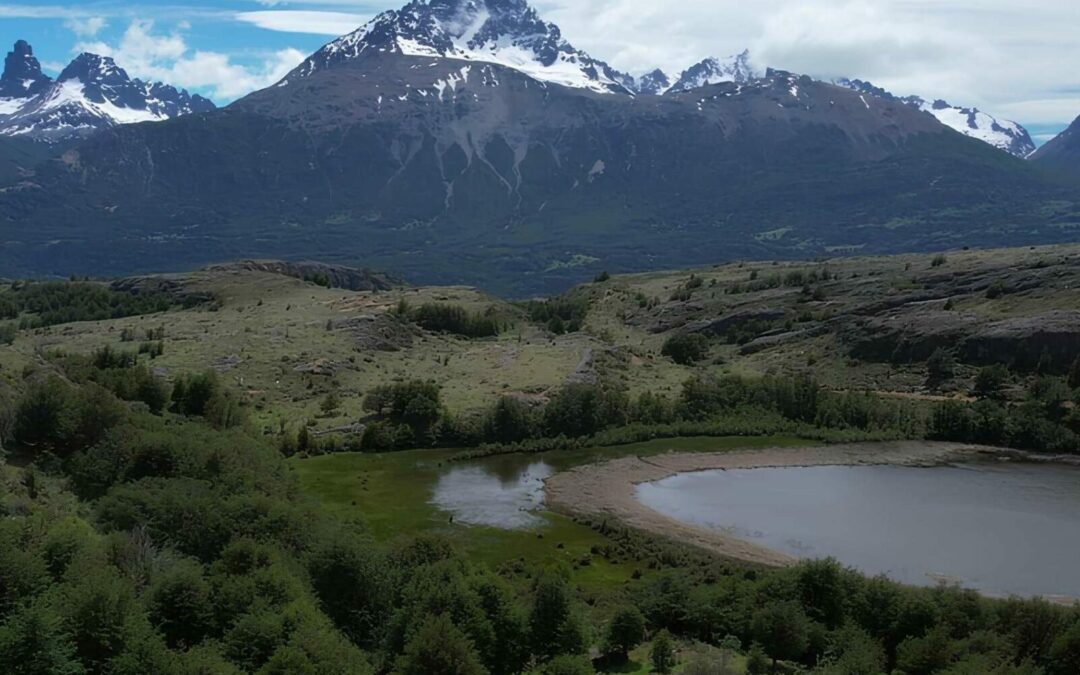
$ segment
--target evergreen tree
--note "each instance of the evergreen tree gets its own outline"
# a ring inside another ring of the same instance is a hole
[[[666,630],[662,630],[653,641],[650,657],[654,672],[664,674],[671,673],[675,666],[676,662],[675,646],[670,634]]]
[[[473,644],[468,639],[445,615],[429,618],[407,646],[404,654],[399,661],[397,671],[401,675],[486,675],[487,671],[481,664]]]
[[[573,606],[570,590],[566,581],[561,575],[550,571],[542,574],[535,585],[533,605],[530,613],[529,622],[534,654],[546,660],[561,654],[579,654],[585,651],[586,641],[584,630]]]
[[[627,659],[631,650],[643,641],[645,626],[645,621],[640,611],[635,607],[628,607],[618,610],[608,625],[604,641],[605,649],[611,654],[623,660]]]
[[[755,641],[761,644],[766,654],[772,659],[774,673],[780,660],[797,660],[805,654],[809,646],[809,623],[801,608],[793,602],[778,602],[768,605],[754,616],[752,624],[752,631]]]
[[[75,655],[75,646],[56,612],[46,603],[36,602],[15,612],[0,627],[0,672],[11,675],[80,675],[85,672]]]

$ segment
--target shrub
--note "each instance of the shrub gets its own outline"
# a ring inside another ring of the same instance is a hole
[[[500,326],[499,322],[492,312],[481,314],[470,313],[461,306],[428,303],[421,306],[412,313],[412,317],[418,325],[428,330],[455,334],[471,338],[493,337],[500,333]]]
[[[976,377],[974,385],[973,392],[977,397],[984,398],[995,399],[1000,397],[1003,389],[1009,378],[1009,371],[1005,366],[998,364],[982,367]]]
[[[700,333],[681,333],[669,337],[663,345],[661,353],[681,365],[691,365],[707,357],[709,349],[709,339]]]
[[[604,638],[604,647],[606,651],[622,660],[626,660],[631,650],[641,643],[644,638],[645,626],[645,620],[640,611],[635,607],[626,607],[617,611],[607,626]]]

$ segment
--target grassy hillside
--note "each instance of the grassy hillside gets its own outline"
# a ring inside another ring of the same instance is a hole
[[[375,292],[344,291],[277,274],[227,268],[181,276],[186,292],[217,298],[215,305],[102,321],[77,323],[19,332],[12,348],[2,351],[3,372],[10,374],[49,350],[88,354],[101,347],[136,348],[150,331],[162,329],[163,353],[152,361],[153,370],[166,378],[212,368],[246,393],[260,427],[276,431],[282,421],[309,420],[316,431],[341,427],[363,419],[362,399],[375,385],[421,377],[440,384],[445,405],[454,413],[478,412],[507,394],[538,405],[566,382],[602,380],[618,384],[632,396],[645,392],[673,394],[692,374],[776,375],[813,374],[825,387],[918,398],[967,397],[980,367],[999,361],[1013,366],[1019,376],[1007,386],[1017,390],[1042,361],[1058,375],[1068,370],[1080,337],[1076,289],[1080,281],[1080,246],[880,257],[848,258],[806,263],[737,263],[702,269],[621,276],[575,288],[562,299],[583,309],[582,331],[558,335],[530,317],[528,310],[465,287],[396,288]],[[473,338],[427,330],[396,314],[403,304],[412,310],[429,303],[497,316],[503,330],[497,337]],[[661,352],[671,336],[692,333],[706,335],[706,355],[693,365],[679,365]],[[943,382],[928,382],[927,360],[942,345],[955,354],[954,376]],[[341,406],[330,413],[320,407],[331,391]]]

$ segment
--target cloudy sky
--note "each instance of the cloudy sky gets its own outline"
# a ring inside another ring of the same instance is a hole
[[[559,25],[570,42],[624,71],[639,74],[658,66],[674,74],[707,55],[722,56],[750,48],[756,63],[826,78],[845,76],[870,80],[897,93],[939,98],[1023,122],[1039,140],[1046,140],[1080,114],[1080,0],[707,0],[534,0],[543,17]],[[164,80],[210,96],[221,104],[273,82],[326,41],[351,30],[380,11],[400,7],[405,0],[86,0],[69,2],[27,1],[0,4],[0,40],[28,39],[47,69],[56,72],[79,50],[111,55],[134,76]]]

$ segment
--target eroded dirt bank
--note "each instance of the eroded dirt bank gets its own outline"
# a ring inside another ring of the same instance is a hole
[[[613,519],[627,526],[708,550],[724,557],[756,564],[779,566],[795,562],[790,556],[714,530],[693,526],[665,516],[642,505],[635,494],[638,485],[663,479],[673,475],[692,471],[840,465],[878,465],[929,466],[958,461],[1005,456],[1007,451],[952,443],[921,442],[871,443],[813,447],[779,448],[711,453],[675,453],[644,458],[628,457],[580,467],[556,475],[546,481],[547,506],[551,509],[568,514]]]

